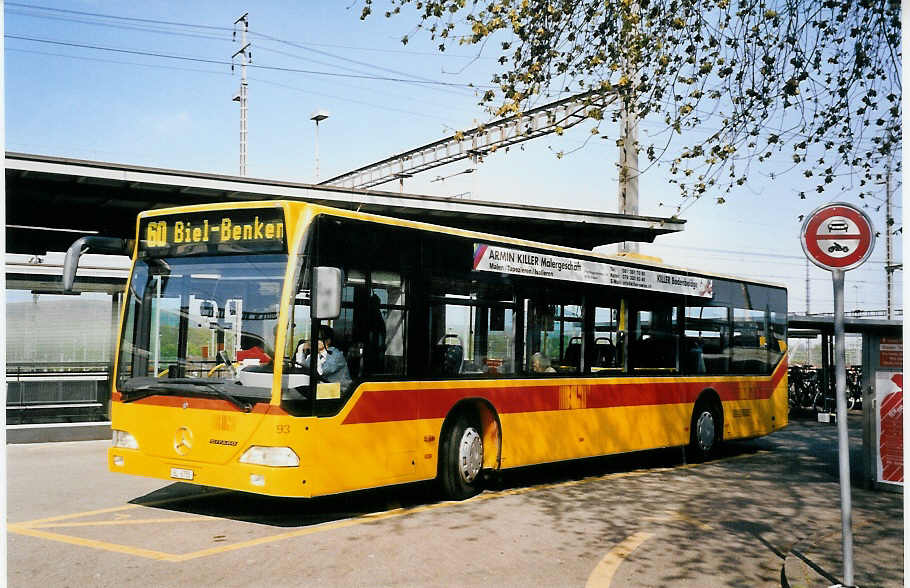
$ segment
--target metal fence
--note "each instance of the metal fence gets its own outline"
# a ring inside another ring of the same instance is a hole
[[[110,394],[110,377],[107,365],[95,363],[43,364],[39,363],[8,364],[6,373],[7,389],[7,424],[23,424],[107,421],[108,417]]]
[[[854,310],[844,312],[846,318],[876,318],[883,319],[887,318],[887,310]],[[826,312],[806,314],[794,312],[790,312],[790,316],[827,317],[834,317],[834,312]],[[896,308],[892,313],[894,319],[903,319],[903,312],[902,308]]]

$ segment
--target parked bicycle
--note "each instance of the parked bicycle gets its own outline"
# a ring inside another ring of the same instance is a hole
[[[832,372],[829,376],[830,390],[823,390],[823,381],[821,369],[808,365],[791,365],[788,372],[789,384],[789,404],[791,410],[796,409],[820,411],[833,411],[836,406],[834,383],[836,378]],[[858,409],[862,407],[863,392],[862,387],[862,370],[860,366],[852,366],[846,370],[846,397],[848,410]]]
[[[859,365],[846,368],[846,382],[845,393],[847,411],[862,408],[862,400],[863,396],[862,383],[862,369]],[[830,387],[824,395],[820,403],[826,411],[836,411],[836,374],[832,366],[828,379]],[[821,380],[819,377],[819,385],[821,388]]]
[[[789,381],[789,404],[791,409],[823,410],[824,398],[819,383],[818,371],[812,366],[792,365],[789,369],[788,375]]]
[[[849,410],[861,408],[863,399],[862,374],[862,368],[859,366],[852,366],[846,370],[846,388],[847,406]]]

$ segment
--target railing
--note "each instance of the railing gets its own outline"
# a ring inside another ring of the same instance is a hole
[[[887,318],[887,310],[861,310],[845,311],[844,315],[848,318]],[[790,313],[790,316],[809,317],[833,317],[834,313],[832,312],[826,312],[822,313],[813,313],[809,314],[795,313]],[[898,308],[893,311],[893,318],[898,319],[902,318],[902,308]]]
[[[104,421],[108,419],[108,407],[110,396],[110,379],[107,365],[96,363],[8,363],[6,376],[7,388],[7,424],[79,422]]]

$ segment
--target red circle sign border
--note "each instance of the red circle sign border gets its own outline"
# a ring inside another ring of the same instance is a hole
[[[800,237],[801,244],[805,254],[815,264],[824,269],[845,271],[853,269],[864,263],[871,253],[874,247],[875,236],[871,222],[867,215],[862,211],[849,204],[843,203],[830,203],[820,207],[809,215],[803,225]],[[818,240],[814,238],[821,223],[834,216],[843,216],[853,221],[857,226],[860,232],[859,245],[852,254],[841,258],[837,258],[826,254],[818,244]]]

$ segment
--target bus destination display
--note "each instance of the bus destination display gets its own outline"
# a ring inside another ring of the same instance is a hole
[[[223,211],[210,211],[144,219],[140,223],[140,236],[139,247],[140,255],[159,257],[207,254],[254,253],[286,252],[286,235],[282,210],[278,208],[227,210]]]
[[[708,298],[713,298],[713,282],[709,279],[607,263],[537,253],[483,244],[475,244],[473,266],[476,270],[546,278],[687,295]]]

